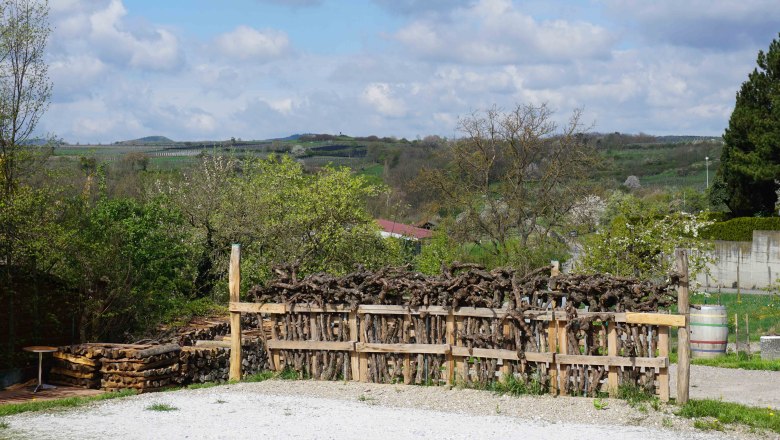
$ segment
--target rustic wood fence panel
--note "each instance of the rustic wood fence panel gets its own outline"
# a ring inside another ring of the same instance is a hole
[[[687,316],[657,313],[576,312],[576,316],[568,316],[564,309],[554,307],[541,311],[526,311],[520,319],[506,306],[497,309],[468,307],[452,308],[433,306],[413,308],[401,305],[360,305],[355,308],[348,305],[268,304],[239,302],[238,253],[234,247],[235,267],[231,264],[231,318],[232,359],[240,359],[240,313],[259,313],[266,317],[268,337],[263,333],[272,368],[278,371],[290,368],[314,379],[390,383],[486,385],[493,381],[512,377],[530,386],[541,387],[554,395],[594,395],[604,391],[614,396],[622,385],[638,386],[656,394],[663,401],[669,401],[669,379],[670,327],[677,327],[687,332]],[[231,378],[241,378],[240,362],[231,363]]]

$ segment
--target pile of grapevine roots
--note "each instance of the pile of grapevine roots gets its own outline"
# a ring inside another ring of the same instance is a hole
[[[275,277],[263,287],[255,286],[248,294],[255,302],[318,305],[334,304],[347,305],[354,309],[361,305],[386,305],[501,308],[506,304],[507,310],[501,317],[489,318],[465,317],[455,336],[459,345],[468,347],[517,350],[519,361],[473,358],[459,366],[458,377],[467,384],[486,385],[507,372],[535,389],[545,390],[550,377],[545,364],[526,361],[524,353],[548,351],[546,322],[526,319],[535,312],[563,307],[567,314],[568,353],[603,355],[607,353],[605,328],[602,324],[611,318],[604,312],[654,312],[676,303],[676,293],[672,286],[678,285],[679,275],[672,273],[667,281],[658,283],[604,274],[551,274],[552,266],[543,267],[526,274],[505,268],[487,270],[477,265],[456,263],[442,269],[442,275],[430,276],[411,271],[409,267],[390,267],[374,272],[361,269],[341,277],[324,274],[299,277],[294,266],[274,267]],[[346,341],[355,340],[376,343],[446,344],[446,324],[444,316],[420,315],[408,316],[363,314],[359,327],[360,335],[350,335],[345,313],[291,314],[271,315],[272,339],[293,340]],[[436,383],[443,380],[444,355],[414,355],[371,353],[369,361],[369,381],[376,382]],[[286,365],[304,375],[324,379],[350,379],[349,354],[345,352],[286,350],[282,354]],[[654,356],[658,337],[656,327],[621,323],[617,325],[620,356]],[[564,383],[569,393],[592,395],[603,389],[607,371],[605,367],[584,365],[568,367]],[[656,377],[653,369],[622,367],[620,381],[652,389]],[[596,314],[578,317],[578,311],[585,309]]]

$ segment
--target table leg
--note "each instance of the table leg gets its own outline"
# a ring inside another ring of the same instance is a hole
[[[41,388],[42,384],[42,353],[38,353],[39,355],[39,363],[38,380],[38,384],[33,392],[33,393],[37,393],[37,391]]]

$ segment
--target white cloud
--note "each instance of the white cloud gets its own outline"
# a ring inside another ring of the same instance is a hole
[[[385,83],[373,83],[366,86],[362,93],[362,99],[382,115],[390,117],[402,117],[406,115],[407,109],[403,100],[396,97],[390,85]]]
[[[587,22],[574,22],[563,20],[553,20],[539,21],[525,14],[508,0],[483,0],[468,7],[456,9],[445,16],[427,17],[414,21],[397,32],[394,37],[415,54],[424,59],[471,64],[507,64],[512,63],[531,64],[541,62],[567,62],[573,59],[608,58],[616,38],[607,29]]]
[[[281,57],[288,51],[290,44],[286,33],[272,29],[259,30],[246,26],[239,26],[229,33],[223,34],[216,38],[215,42],[216,46],[221,53],[229,57],[242,60],[251,60],[257,62],[262,62]]]

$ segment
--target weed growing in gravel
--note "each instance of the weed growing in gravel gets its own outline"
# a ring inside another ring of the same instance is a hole
[[[219,399],[214,402],[217,404],[222,404],[227,403],[226,401]]]
[[[596,398],[593,402],[594,407],[598,410],[604,410],[608,409],[608,404],[604,400],[600,398]]]
[[[537,376],[533,376],[527,384],[523,380],[518,380],[515,376],[510,374],[511,375],[505,375],[501,381],[495,381],[487,387],[489,389],[498,393],[514,395],[541,395],[546,393],[546,388]]]
[[[118,392],[112,392],[90,397],[74,397],[52,400],[36,401],[14,404],[0,405],[0,417],[26,412],[47,410],[54,408],[71,408],[85,405],[92,402],[124,397],[137,394],[134,390],[126,390]]]
[[[724,431],[723,424],[716,419],[715,420],[707,419],[694,420],[694,427],[701,430],[711,430]]]
[[[660,400],[655,396],[651,394],[642,388],[634,385],[621,385],[618,389],[618,398],[626,400],[629,405],[630,406],[644,413],[648,411],[646,404],[650,403],[654,410],[660,410]]]
[[[150,405],[145,408],[146,410],[155,411],[174,411],[178,410],[178,408],[167,404],[159,403],[160,404],[156,404]]]
[[[674,426],[673,421],[669,418],[664,417],[662,421],[662,425],[667,428],[671,428]]]
[[[285,380],[297,380],[301,378],[301,376],[298,372],[291,368],[287,367],[285,367],[285,369],[281,371],[278,375],[279,378]]]
[[[242,382],[262,382],[274,378],[276,375],[276,373],[272,371],[264,371],[245,377]]]
[[[364,402],[372,402],[376,400],[374,397],[366,396],[362,394],[358,397],[358,399],[359,401]]]
[[[0,429],[7,429],[11,426],[6,422],[0,422]]]
[[[780,434],[780,411],[776,411],[771,408],[762,408],[746,406],[740,404],[709,399],[700,400],[691,400],[680,408],[676,415],[688,418],[712,418],[723,424],[737,423],[746,425],[753,428],[767,429]]]
[[[186,387],[186,389],[201,389],[214,387],[222,385],[224,385],[224,383],[216,382],[204,382],[206,383],[201,383],[191,384]],[[172,390],[168,390],[171,391],[175,391],[173,388]]]

